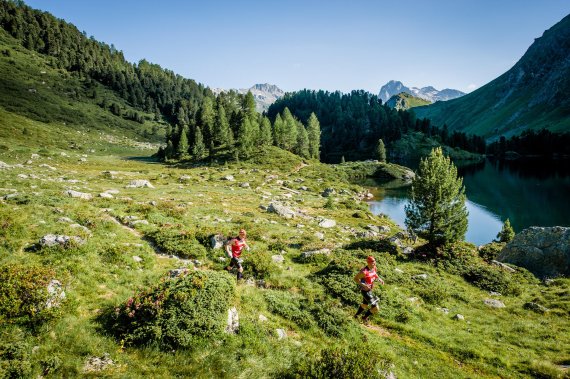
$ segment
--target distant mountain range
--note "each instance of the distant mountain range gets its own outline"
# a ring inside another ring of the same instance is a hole
[[[457,130],[486,137],[491,141],[502,135],[508,137],[519,134],[525,130],[545,128],[555,132],[570,131],[570,14],[534,41],[520,60],[507,72],[473,92],[460,98],[413,109],[418,117],[429,117],[435,125],[447,124],[450,130]]]
[[[254,97],[256,103],[256,107],[257,111],[262,112],[267,110],[270,105],[283,96],[285,92],[275,85],[266,83],[262,84],[256,84],[249,88],[245,89],[237,89],[236,92],[245,94],[250,91],[251,91]],[[227,90],[219,88],[211,89],[216,95]]]
[[[403,92],[428,101],[432,103],[439,101],[445,101],[457,98],[466,94],[462,92],[454,89],[444,89],[440,91],[431,86],[421,88],[405,86],[402,82],[392,80],[380,88],[379,98],[384,102],[387,102],[392,96],[397,95]]]
[[[398,93],[400,94],[392,96],[389,100],[385,102],[386,105],[397,110],[406,110],[414,107],[426,105],[431,104],[431,102],[427,100],[417,97],[405,92]]]

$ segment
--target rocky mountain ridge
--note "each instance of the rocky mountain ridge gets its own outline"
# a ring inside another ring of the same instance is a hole
[[[416,87],[408,87],[399,81],[391,80],[381,87],[379,94],[380,99],[384,102],[387,102],[390,98],[403,92],[418,98],[429,101],[431,103],[438,101],[445,101],[457,98],[466,94],[458,90],[446,88],[440,91],[431,86],[424,87],[420,88]]]
[[[236,89],[235,91],[239,93],[245,94],[250,91],[253,95],[256,103],[256,107],[257,111],[262,112],[267,110],[271,104],[272,104],[286,93],[277,86],[273,84],[264,83],[262,84],[255,84],[249,88]],[[219,88],[213,88],[212,90],[217,96],[219,93],[230,90]]]
[[[385,102],[388,106],[397,110],[406,110],[414,107],[431,104],[431,102],[427,100],[417,97],[405,92],[398,93],[400,94],[392,96],[389,100]]]

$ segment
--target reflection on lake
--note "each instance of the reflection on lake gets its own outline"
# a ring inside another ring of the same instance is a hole
[[[483,244],[491,241],[500,230],[505,219],[509,218],[516,232],[531,226],[570,226],[570,162],[566,160],[534,160],[500,161],[486,160],[474,165],[458,165],[459,176],[463,176],[468,199],[467,206],[469,213],[469,222],[466,240],[476,244]],[[375,201],[370,202],[371,211],[375,214],[384,213],[403,227],[405,218],[404,206],[408,201],[409,184],[399,181],[380,183],[369,180],[359,183],[371,189],[375,196]]]

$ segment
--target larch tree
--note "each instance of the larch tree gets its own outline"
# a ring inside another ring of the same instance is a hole
[[[427,239],[432,247],[463,240],[467,230],[468,220],[468,212],[465,205],[466,197],[462,178],[457,177],[457,169],[448,157],[444,156],[441,148],[437,147],[431,151],[429,156],[421,160],[417,174],[412,182],[410,203],[405,207],[406,219],[405,223],[407,227],[419,236]]]
[[[311,158],[315,159],[319,159],[320,153],[320,135],[321,133],[320,128],[320,124],[314,112],[309,116],[307,127],[307,131],[309,143],[309,154]]]
[[[273,138],[271,129],[271,125],[270,121],[267,117],[263,116],[261,120],[260,131],[258,142],[259,146],[271,146],[273,142]]]

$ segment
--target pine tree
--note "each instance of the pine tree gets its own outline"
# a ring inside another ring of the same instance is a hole
[[[377,146],[377,150],[378,160],[383,163],[386,163],[386,151],[384,143],[382,139],[379,139],[378,142]]]
[[[417,176],[412,182],[410,203],[405,207],[406,219],[405,223],[407,227],[418,235],[428,240],[430,244],[435,246],[457,241],[463,239],[467,229],[467,218],[468,214],[465,203],[466,198],[462,178],[457,178],[457,170],[449,158],[443,155],[442,149],[439,147],[432,150],[429,156],[421,160]]]
[[[256,118],[256,105],[254,97],[250,90],[245,96],[244,95],[242,106],[243,111],[248,118],[252,121]]]
[[[215,120],[215,112],[213,106],[213,100],[209,97],[205,97],[200,111],[200,115],[199,124],[202,130],[201,132],[205,143],[209,144],[210,140],[212,140],[213,135],[213,131]]]
[[[244,158],[248,158],[253,152],[255,140],[254,142],[253,127],[248,117],[244,117],[240,126],[237,139],[236,144],[237,151],[240,157]]]
[[[188,138],[187,134],[189,129],[185,126],[181,128],[180,134],[180,138],[177,146],[176,153],[177,157],[179,158],[183,158],[187,155],[189,147],[188,144]]]
[[[307,127],[307,131],[309,142],[309,152],[310,158],[319,159],[320,153],[320,124],[315,114],[311,112],[310,118],[309,116]]]
[[[497,234],[497,238],[498,238],[500,242],[504,242],[506,243],[511,242],[515,235],[515,233],[510,223],[510,220],[507,218],[504,223],[501,231]]]
[[[230,127],[223,104],[219,100],[217,103],[217,109],[215,121],[214,125],[213,140],[215,146],[219,146],[226,143],[227,145],[230,131]]]
[[[271,146],[273,142],[273,138],[271,130],[271,125],[270,121],[267,117],[263,117],[261,121],[260,132],[258,143],[261,146]]]
[[[274,145],[278,147],[282,148],[284,143],[284,122],[280,114],[277,114],[274,123],[273,127]]]
[[[308,134],[304,126],[300,121],[296,121],[297,127],[297,139],[294,151],[296,154],[304,158],[310,158],[309,149],[309,143]]]
[[[195,160],[200,160],[206,157],[206,147],[200,127],[197,126],[195,129],[194,142],[192,149],[192,154]]]
[[[297,125],[295,119],[288,108],[285,108],[282,115],[283,123],[283,133],[282,144],[282,148],[288,151],[293,151],[296,144],[297,138]]]

